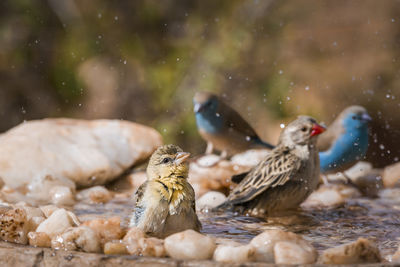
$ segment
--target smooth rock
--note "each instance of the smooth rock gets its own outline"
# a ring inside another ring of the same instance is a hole
[[[234,164],[245,166],[249,166],[251,167],[256,165],[268,156],[271,152],[271,150],[265,149],[251,149],[232,156],[231,161]]]
[[[5,241],[22,244],[27,244],[28,241],[27,234],[29,230],[28,220],[25,209],[20,208],[10,209],[0,214],[0,238]]]
[[[279,242],[288,242],[296,244],[303,248],[305,251],[309,251],[312,253],[316,253],[315,249],[305,240],[299,235],[281,230],[277,229],[267,230],[253,238],[249,244],[255,248],[254,259],[256,261],[263,262],[274,263],[275,256],[274,249],[275,245]]]
[[[133,227],[129,229],[129,230],[126,234],[123,239],[123,243],[126,244],[126,247],[129,254],[135,255],[139,255],[141,249],[139,245],[139,240],[146,237],[146,234],[140,229],[136,227]]]
[[[372,242],[367,239],[359,238],[357,241],[347,244],[342,245],[334,248],[330,248],[324,251],[323,252],[319,260],[322,264],[352,264],[375,263],[379,263],[382,259],[379,250]]]
[[[51,203],[55,204],[56,205],[72,205],[76,202],[75,201],[74,195],[70,187],[64,186],[55,186],[50,189]]]
[[[208,236],[199,233],[193,230],[187,230],[182,232],[171,235],[166,238],[164,244],[167,254],[171,257],[176,259],[185,260],[202,260],[211,259],[216,248],[216,244],[214,239]]]
[[[78,227],[73,227],[69,228],[63,233],[52,238],[51,243],[51,247],[54,249],[61,249],[71,251],[80,250],[86,252],[97,253],[101,252],[101,247],[99,238],[96,232],[89,227],[85,226],[80,226]]]
[[[128,254],[127,248],[125,244],[121,241],[123,240],[113,240],[115,241],[111,241],[104,244],[104,254],[111,255],[109,254],[118,255],[123,255]]]
[[[39,207],[47,219],[54,211],[55,211],[59,209],[56,205],[44,205]]]
[[[82,225],[87,226],[94,230],[98,235],[101,243],[103,245],[108,242],[113,240],[117,240],[121,239],[124,235],[125,233],[123,229],[122,229],[120,225],[122,220],[118,217],[112,217],[108,219],[97,219],[84,222]]]
[[[29,245],[36,247],[51,247],[51,240],[49,236],[46,233],[42,232],[30,232],[28,233]]]
[[[202,209],[206,209],[213,208],[217,206],[225,201],[227,197],[223,194],[219,192],[215,191],[209,191],[200,197],[196,202],[196,208],[200,210]]]
[[[148,237],[150,238],[141,238],[138,243],[140,248],[140,254],[144,256],[155,257],[165,257],[166,255],[166,251],[164,245],[164,240],[152,237]]]
[[[76,196],[76,198],[80,201],[96,204],[97,203],[105,203],[111,200],[113,196],[112,197],[112,193],[103,186],[96,186],[80,191]]]
[[[116,178],[129,168],[147,159],[156,148],[162,144],[162,139],[159,133],[153,129],[136,123],[118,120],[97,120],[91,121],[68,119],[45,119],[43,120],[26,122],[0,135],[0,146],[2,150],[0,157],[0,168],[1,178],[8,187],[18,190],[22,190],[34,200],[41,202],[49,202],[51,198],[49,189],[54,186],[68,186],[73,191],[75,186],[84,187],[104,184]]]
[[[399,187],[400,185],[400,163],[395,163],[384,168],[382,176],[383,183],[384,187],[388,188]]]
[[[55,211],[45,220],[37,227],[36,232],[43,232],[47,234],[50,238],[52,238],[62,233],[68,228],[72,226],[73,226],[73,221],[68,213],[65,209],[59,209]]]
[[[253,246],[249,245],[236,246],[228,245],[218,245],[214,252],[213,259],[218,262],[231,263],[243,263],[252,261],[254,257],[255,252],[255,248]]]
[[[275,264],[311,264],[316,262],[317,258],[317,252],[313,247],[309,246],[304,246],[294,242],[286,241],[282,241],[276,243],[274,247],[274,254]]]

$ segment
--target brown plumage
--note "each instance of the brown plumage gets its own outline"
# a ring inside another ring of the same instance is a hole
[[[135,226],[140,228],[150,235],[163,238],[171,234],[189,229],[199,231],[201,228],[201,224],[196,214],[195,203],[195,194],[193,188],[187,181],[188,167],[186,160],[190,154],[181,150],[180,148],[174,145],[167,145],[158,148],[151,157],[147,169],[148,180],[138,188],[135,194],[136,202],[135,208],[131,218],[130,226]]]
[[[216,209],[227,208],[231,208],[243,212],[247,212],[254,216],[263,216],[298,207],[317,186],[319,177],[319,161],[318,152],[315,146],[316,142],[316,136],[324,131],[324,128],[318,125],[313,118],[306,116],[300,116],[299,118],[288,125],[281,134],[278,146],[261,162],[248,173],[242,177],[242,181],[233,190],[229,195],[227,201]]]

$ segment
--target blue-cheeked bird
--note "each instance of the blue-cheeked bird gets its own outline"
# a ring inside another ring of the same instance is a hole
[[[207,142],[206,154],[212,153],[214,149],[221,151],[221,157],[225,157],[252,148],[265,148],[274,149],[272,145],[262,141],[255,131],[241,116],[241,115],[224,102],[221,98],[209,92],[197,92],[193,99],[195,116],[198,130],[203,139]]]
[[[318,141],[317,146],[320,152],[320,167],[321,173],[326,174],[338,172],[342,172],[356,164],[360,160],[364,158],[367,152],[368,146],[368,136],[369,134],[368,123],[371,119],[364,107],[360,106],[350,106],[341,112],[334,122],[330,125],[325,133],[321,135]]]

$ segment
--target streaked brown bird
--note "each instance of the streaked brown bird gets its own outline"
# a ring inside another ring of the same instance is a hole
[[[313,118],[306,116],[300,116],[298,119],[290,123],[281,133],[277,147],[271,151],[269,155],[249,172],[232,178],[235,182],[240,182],[229,195],[227,200],[215,209],[233,209],[240,212],[246,212],[253,216],[257,216],[261,217],[296,208],[302,203],[317,186],[319,179],[319,162],[318,151],[316,147],[317,135],[321,134],[325,129],[316,122]]]
[[[195,116],[198,130],[203,139],[207,142],[206,154],[212,153],[214,149],[221,151],[221,157],[225,157],[252,148],[263,148],[261,147],[272,149],[273,146],[261,140],[255,131],[239,114],[216,95],[209,92],[197,92],[193,99]]]
[[[136,206],[130,221],[130,227],[135,226],[143,230],[148,234],[159,238],[163,238],[174,233],[190,229],[198,231],[201,229],[201,224],[196,214],[195,203],[195,194],[193,189],[187,180],[188,174],[188,166],[186,162],[190,154],[181,150],[178,146],[172,145],[166,145],[158,148],[151,156],[147,169],[147,181],[139,187],[135,194],[136,202]]]

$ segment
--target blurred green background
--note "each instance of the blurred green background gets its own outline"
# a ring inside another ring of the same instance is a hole
[[[209,0],[184,1],[158,0],[129,1],[93,0],[78,1],[68,0],[1,0],[0,5],[0,131],[4,131],[26,120],[55,117],[127,119],[155,127],[164,136],[165,141],[179,144],[186,150],[196,153],[201,153],[206,146],[197,133],[192,108],[192,95],[199,90],[209,90],[220,94],[250,122],[264,139],[275,143],[280,130],[279,124],[288,122],[299,114],[309,114],[329,124],[344,107],[353,104],[365,105],[373,118],[370,149],[367,158],[379,167],[399,160],[400,154],[400,1],[353,1],[343,0],[327,1]]]

